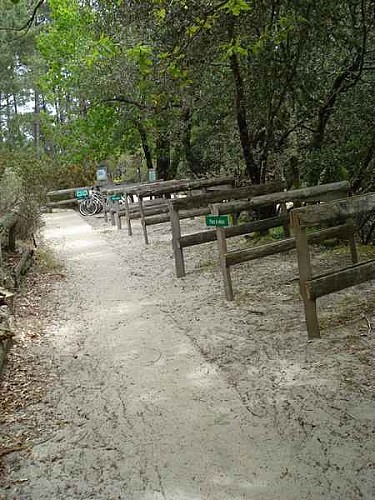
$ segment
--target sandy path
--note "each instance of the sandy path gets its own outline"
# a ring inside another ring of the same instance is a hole
[[[31,460],[24,463],[12,479],[28,477],[27,485],[19,489],[19,498],[48,499],[85,498],[108,499],[121,498],[132,499],[265,498],[264,491],[271,492],[272,474],[260,472],[258,461],[262,445],[238,396],[206,361],[165,312],[161,311],[153,296],[143,292],[138,278],[129,279],[132,267],[131,254],[127,262],[109,248],[105,240],[74,212],[64,212],[46,217],[45,236],[56,248],[67,264],[69,277],[55,296],[58,300],[56,316],[49,330],[53,357],[60,374],[60,383],[49,396],[49,403],[61,423],[61,428],[45,441],[33,448]]]
[[[67,280],[56,285],[52,299],[56,311],[49,323],[47,341],[41,347],[40,357],[52,357],[52,367],[59,376],[39,410],[44,434],[28,457],[9,456],[10,477],[15,485],[7,494],[7,498],[26,499],[222,499],[336,499],[374,498],[373,456],[374,446],[374,387],[367,385],[368,395],[363,392],[364,368],[355,357],[337,347],[337,336],[343,337],[344,331],[333,333],[330,342],[307,343],[298,295],[286,277],[295,267],[293,260],[285,256],[265,261],[255,271],[257,278],[246,287],[248,295],[230,305],[223,301],[217,271],[210,268],[209,261],[213,246],[200,247],[187,256],[188,276],[180,281],[173,277],[168,228],[154,228],[149,248],[143,245],[139,229],[131,240],[122,232],[114,231],[99,220],[89,224],[70,210],[46,216],[45,237],[67,264]],[[354,373],[349,386],[343,382],[349,366]],[[239,272],[233,279],[238,288],[244,276]],[[265,290],[264,281],[275,285]],[[198,257],[201,270],[194,270]]]

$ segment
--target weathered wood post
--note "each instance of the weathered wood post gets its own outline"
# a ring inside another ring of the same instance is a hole
[[[115,217],[114,207],[114,203],[110,197],[109,205],[110,217],[111,221],[111,225],[114,226],[116,224]]]
[[[108,212],[109,204],[108,200],[105,204],[104,202],[104,219],[107,224],[108,222]]]
[[[219,253],[219,261],[224,283],[225,296],[228,301],[233,301],[234,299],[232,283],[230,272],[230,268],[228,267],[226,262],[227,246],[225,228],[217,226],[216,229],[216,235]],[[215,205],[211,205],[211,211],[213,216],[219,216],[220,214],[219,208]]]
[[[120,207],[119,202],[117,199],[115,202],[115,208],[116,212],[115,216],[116,220],[117,229],[120,230],[122,229],[122,226],[120,214]]]
[[[172,238],[172,246],[174,255],[176,275],[179,278],[185,276],[185,267],[183,255],[183,250],[180,244],[181,234],[181,228],[180,224],[179,211],[174,208],[172,202],[168,200],[168,204],[170,213],[170,219]]]
[[[310,253],[307,234],[305,228],[301,226],[298,214],[291,212],[290,221],[294,232],[297,251],[297,256],[299,272],[299,281],[300,291],[304,304],[305,315],[308,334],[308,338],[311,339],[320,338],[320,333],[316,307],[316,299],[309,297],[306,287],[306,282],[311,280],[312,276]]]
[[[148,245],[149,243],[147,228],[145,220],[144,206],[143,203],[143,197],[142,195],[138,195],[138,202],[140,211],[142,228],[143,230],[145,244]]]
[[[351,256],[352,263],[355,264],[358,262],[358,254],[357,247],[355,239],[355,223],[353,219],[349,219],[349,223],[351,227],[351,233],[349,236],[349,244]]]
[[[125,217],[129,236],[132,236],[132,230],[130,214],[129,203],[128,193],[124,191],[125,214]]]

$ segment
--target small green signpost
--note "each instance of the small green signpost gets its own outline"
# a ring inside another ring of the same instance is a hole
[[[83,189],[81,190],[76,190],[75,195],[77,199],[83,199],[88,197],[89,195],[89,191],[87,189]]]
[[[229,215],[221,215],[217,216],[213,215],[209,214],[211,215],[206,215],[206,226],[209,227],[226,227],[230,225],[231,223],[231,216]]]
[[[111,195],[111,197],[110,197],[112,201],[117,201],[121,200],[122,196],[120,195]]]

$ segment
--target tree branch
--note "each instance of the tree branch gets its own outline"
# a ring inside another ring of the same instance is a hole
[[[32,25],[36,17],[37,13],[39,9],[43,4],[45,0],[38,0],[38,1],[33,10],[29,19],[20,27],[16,28],[4,27],[0,27],[0,31],[11,31],[20,32],[26,30],[26,32],[28,32]]]

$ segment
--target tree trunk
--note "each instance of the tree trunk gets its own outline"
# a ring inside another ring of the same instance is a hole
[[[136,123],[137,128],[140,135],[141,141],[142,146],[146,161],[147,168],[148,170],[153,169],[152,158],[147,136],[147,133],[141,121],[139,119]]]
[[[157,165],[157,179],[169,180],[170,164],[170,140],[168,136],[163,132],[158,136],[156,143]]]
[[[350,88],[358,83],[360,75],[362,71],[363,55],[362,51],[359,49],[351,64],[336,76],[335,80],[333,81],[331,89],[325,101],[319,109],[318,112],[317,125],[313,134],[311,145],[311,150],[320,150],[323,144],[325,132],[329,121],[335,109],[336,102],[339,95],[345,92]]]
[[[256,163],[252,151],[252,143],[249,132],[246,109],[246,102],[243,81],[237,56],[234,53],[230,58],[230,65],[234,80],[235,86],[235,97],[236,103],[237,121],[240,135],[240,139],[245,163],[246,165],[246,173],[253,183],[258,184],[261,182],[260,170]]]
[[[203,173],[202,163],[196,156],[193,151],[192,146],[191,140],[192,118],[192,112],[190,107],[185,107],[182,111],[183,130],[182,137],[182,143],[184,151],[185,158],[189,169],[194,175],[198,176]]]

